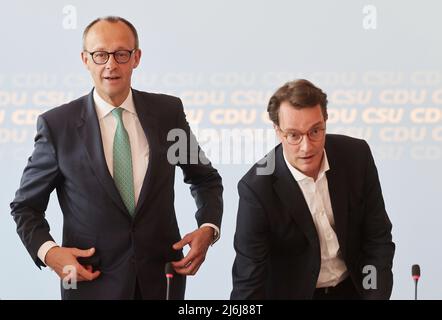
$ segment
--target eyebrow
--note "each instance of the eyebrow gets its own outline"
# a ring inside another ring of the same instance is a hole
[[[310,126],[309,129],[306,130],[308,131],[323,123],[322,121],[318,121],[318,122]],[[286,131],[292,131],[301,132],[300,130],[292,128],[288,128],[288,129],[283,130]]]
[[[117,50],[112,51],[108,51],[104,48],[103,47],[99,47],[95,49],[92,51],[90,52],[102,51],[111,52],[123,50],[131,51],[131,50],[121,46],[120,46],[115,49]]]

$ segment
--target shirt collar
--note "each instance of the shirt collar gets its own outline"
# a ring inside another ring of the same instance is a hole
[[[295,179],[297,181],[301,181],[310,178],[294,167],[289,163],[283,151],[283,156],[286,163],[291,173]],[[318,174],[317,180],[321,179],[330,168],[326,152],[324,148],[323,159],[321,165],[321,167]]]
[[[100,120],[105,117],[115,109],[115,106],[112,105],[105,101],[98,93],[94,88],[93,95],[93,99],[94,101],[97,114],[98,120]],[[136,115],[135,106],[134,106],[132,90],[131,89],[127,97],[124,101],[119,107],[124,109],[127,111]]]

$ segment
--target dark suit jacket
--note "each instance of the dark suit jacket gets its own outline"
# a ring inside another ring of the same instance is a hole
[[[281,144],[267,156],[267,161],[275,161],[275,171],[269,175],[256,175],[257,164],[239,181],[238,188],[240,197],[234,246],[236,251],[236,257],[233,267],[233,288],[231,299],[312,299],[320,269],[320,247],[318,235],[310,212],[301,190],[284,161]],[[390,221],[386,213],[377,171],[370,149],[365,141],[338,135],[327,135],[325,147],[331,169],[326,173],[335,223],[335,228],[343,258],[355,286],[363,298],[389,298],[392,287],[392,263],[395,247],[392,241]],[[363,290],[362,279],[369,273],[361,273],[364,265],[374,265],[377,270],[377,290]]]
[[[138,117],[146,135],[150,149],[148,167],[133,219],[128,212],[109,172],[104,155],[99,124],[95,110],[92,93],[42,114],[38,119],[34,150],[24,171],[20,186],[11,205],[12,213],[17,225],[17,232],[38,267],[45,266],[37,256],[37,251],[44,242],[52,240],[45,214],[50,194],[55,188],[64,219],[63,230],[63,246],[84,248],[95,247],[99,261],[100,277],[91,282],[79,282],[77,290],[62,290],[62,299],[133,299],[136,278],[144,299],[164,299],[166,295],[166,284],[164,268],[166,262],[179,260],[183,256],[181,251],[172,250],[172,245],[181,239],[174,209],[174,187],[175,167],[166,159],[168,148],[175,141],[167,141],[167,135],[170,129],[181,128],[189,135],[190,131],[180,99],[171,96],[147,93],[133,90],[133,97]],[[221,177],[210,164],[182,162],[177,164],[183,170],[185,182],[191,185],[190,189],[197,206],[196,219],[198,224],[212,223],[220,227],[222,215],[222,189]],[[170,298],[184,299],[185,278],[176,276],[173,281]]]

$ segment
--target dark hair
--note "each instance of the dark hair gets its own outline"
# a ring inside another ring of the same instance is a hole
[[[314,85],[309,81],[304,79],[300,79],[298,80],[290,81],[285,84],[276,91],[270,99],[267,108],[268,113],[271,120],[274,124],[279,125],[279,119],[278,114],[281,103],[286,102],[290,103],[294,108],[298,109],[316,107],[319,103],[325,120],[328,118],[327,109],[327,95],[319,88]]]
[[[83,35],[83,49],[86,50],[85,45],[85,40],[88,33],[91,28],[98,22],[102,21],[106,21],[112,23],[122,22],[123,23],[127,25],[131,30],[134,36],[135,40],[135,49],[139,49],[139,40],[137,31],[133,24],[131,23],[127,20],[121,17],[117,16],[108,16],[104,17],[101,17],[96,19],[90,23],[89,24],[84,30]]]

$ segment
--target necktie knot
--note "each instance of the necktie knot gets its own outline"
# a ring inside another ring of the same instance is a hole
[[[112,111],[113,116],[120,122],[121,120],[122,122],[122,114],[124,110],[123,108],[119,107],[115,108]]]

